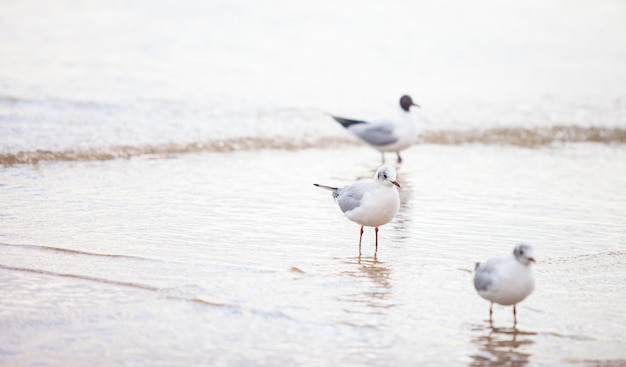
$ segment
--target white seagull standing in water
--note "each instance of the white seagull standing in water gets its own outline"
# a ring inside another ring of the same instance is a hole
[[[513,305],[514,324],[517,324],[516,315],[516,304],[520,302],[530,295],[534,289],[535,283],[530,264],[534,262],[532,246],[525,244],[518,244],[510,254],[503,256],[490,259],[483,263],[477,263],[475,269],[474,286],[480,296],[491,302],[490,309],[490,321],[492,320],[493,306],[494,302],[505,306]]]
[[[395,217],[399,210],[400,202],[398,190],[400,186],[396,179],[396,170],[392,167],[384,165],[378,169],[378,170],[372,179],[361,180],[340,188],[314,184],[316,186],[332,191],[333,197],[346,217],[350,220],[361,225],[359,244],[359,256],[361,253],[361,243],[364,226],[375,227],[376,239],[376,254],[378,246],[378,227],[387,223]]]
[[[384,152],[396,152],[398,163],[403,162],[399,152],[405,149],[412,145],[417,140],[417,128],[414,120],[410,113],[410,106],[420,107],[407,95],[403,95],[400,100],[400,104],[401,110],[397,118],[378,121],[368,121],[349,119],[335,116],[331,116],[345,128],[377,150],[381,152],[382,156],[382,162],[385,162]]]

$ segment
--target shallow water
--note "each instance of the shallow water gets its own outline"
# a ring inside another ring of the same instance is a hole
[[[500,6],[489,1],[399,2],[394,4],[324,1],[301,3],[234,1],[56,1],[24,0],[0,2],[0,366],[214,365],[219,366],[331,365],[626,366],[626,84],[626,9],[622,1],[514,1]],[[404,163],[398,167],[402,203],[399,215],[380,230],[380,248],[374,257],[374,232],[365,231],[362,256],[358,254],[358,226],[344,218],[329,194],[312,183],[339,185],[372,176],[380,164],[380,155],[351,136],[327,115],[331,113],[357,118],[383,117],[403,93],[409,93],[423,108],[413,112],[420,127],[419,143],[403,153]],[[494,323],[487,322],[489,303],[476,295],[471,282],[474,263],[509,251],[520,241],[535,246],[537,288],[519,307],[516,326],[510,308],[494,307]]]
[[[213,365],[337,364],[354,365],[424,364],[489,365],[498,364],[567,365],[624,363],[626,280],[626,222],[626,149],[622,146],[579,144],[537,149],[494,146],[458,146],[418,145],[405,153],[406,163],[398,167],[403,206],[396,220],[381,228],[379,253],[374,258],[373,231],[365,231],[362,257],[358,256],[358,226],[343,217],[327,192],[313,187],[312,182],[339,184],[372,175],[377,166],[363,163],[363,156],[378,156],[369,148],[186,154],[164,159],[137,159],[96,162],[64,162],[3,169],[2,296],[0,326],[3,330],[1,359],[5,365],[109,365],[115,363],[178,365],[202,364]],[[471,283],[473,263],[510,250],[520,240],[535,245],[537,290],[518,307],[518,324],[513,328],[511,308],[495,307],[493,328],[487,321],[489,304],[476,294]],[[347,164],[333,163],[339,155]]]

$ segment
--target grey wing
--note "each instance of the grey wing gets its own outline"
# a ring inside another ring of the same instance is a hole
[[[338,189],[336,199],[338,204],[343,213],[353,210],[361,205],[362,200],[366,187],[368,183],[364,181],[360,181],[351,185]]]
[[[354,129],[354,133],[369,144],[380,146],[386,145],[394,143],[398,141],[398,136],[394,133],[394,129],[395,125],[392,123],[378,123],[372,124],[360,125],[358,129]]]
[[[490,260],[482,264],[477,264],[475,269],[474,282],[474,286],[477,291],[486,291],[494,281],[494,275],[495,265],[494,261]]]

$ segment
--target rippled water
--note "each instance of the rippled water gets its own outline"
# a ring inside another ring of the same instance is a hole
[[[0,366],[210,365],[215,366],[335,365],[626,366],[626,121],[626,28],[622,1],[512,2],[499,6],[488,2],[401,2],[386,4],[347,1],[314,3],[167,1],[57,1],[22,0],[0,4]],[[421,130],[418,144],[403,153],[404,163],[398,167],[402,203],[399,215],[380,230],[380,247],[374,258],[374,232],[365,231],[362,256],[358,255],[358,226],[344,218],[328,192],[313,187],[313,182],[340,185],[373,175],[380,163],[380,153],[362,145],[328,117],[328,112],[361,118],[383,115],[406,92],[423,107],[415,113]],[[494,306],[494,323],[487,321],[489,304],[475,293],[471,282],[474,263],[509,251],[520,241],[535,246],[537,290],[519,306],[516,326],[510,308]]]
[[[548,364],[603,364],[624,359],[626,280],[626,205],[626,151],[623,146],[576,145],[553,148],[530,149],[509,147],[420,145],[408,151],[399,172],[403,205],[397,219],[381,228],[379,256],[373,257],[373,231],[365,232],[362,258],[358,256],[358,226],[343,218],[329,194],[312,186],[313,181],[340,183],[371,175],[377,167],[361,159],[372,152],[368,148],[187,154],[168,158],[44,164],[29,168],[12,167],[3,171],[2,263],[3,293],[0,320],[4,364],[99,365],[122,363],[179,365],[372,364],[465,364],[488,365],[498,362]],[[513,329],[511,308],[495,307],[493,329],[487,321],[489,304],[476,295],[471,283],[473,263],[509,250],[520,240],[534,245],[537,253],[537,289],[518,309],[519,324]],[[334,164],[338,154],[347,164]]]

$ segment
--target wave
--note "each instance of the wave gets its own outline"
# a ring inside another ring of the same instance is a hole
[[[10,247],[22,249],[26,249],[62,253],[80,255],[99,257],[110,258],[120,258],[140,260],[155,261],[155,260],[141,257],[125,255],[113,254],[95,253],[77,250],[62,248],[46,246],[36,245],[19,245],[4,243],[0,243],[0,247]]]
[[[68,278],[137,289],[154,292],[161,298],[187,301],[211,306],[226,307],[235,307],[228,304],[211,301],[197,295],[207,292],[201,287],[193,285],[183,285],[167,288],[161,288],[153,285],[129,281],[97,277],[82,274],[64,273],[48,270],[10,265],[0,263],[0,269],[5,270],[27,273],[31,273],[62,278]],[[142,257],[116,254],[96,253],[78,250],[55,247],[36,245],[20,245],[5,243],[0,243],[0,247],[10,247],[23,250],[31,250],[58,253],[69,255],[89,256],[102,258],[117,259],[126,259],[150,262],[162,262],[158,260]],[[167,261],[168,263],[172,264],[175,262]]]
[[[117,285],[127,287],[135,288],[152,291],[158,291],[159,288],[152,286],[143,284],[99,278],[89,276],[65,273],[59,273],[46,270],[18,267],[0,264],[0,269],[39,274],[59,277],[70,278],[92,281],[101,283]]]
[[[523,128],[514,128],[506,127],[483,130],[447,131],[434,131],[423,134],[421,141],[428,143],[437,144],[456,144],[479,143],[489,145],[494,144],[511,145],[532,148],[558,143],[616,143],[621,144],[626,142],[626,129],[619,128],[566,126],[551,126],[547,127]]]
[[[128,145],[111,146],[102,148],[74,149],[70,148],[56,151],[44,150],[20,151],[16,153],[0,153],[0,165],[37,164],[43,161],[102,161],[118,159],[128,159],[141,156],[158,156],[165,157],[180,154],[206,152],[227,152],[271,149],[278,150],[327,149],[362,144],[358,139],[348,136],[343,138],[325,136],[316,138],[306,137],[239,137],[200,142],[152,144],[134,146]],[[564,126],[527,128],[505,127],[482,130],[450,130],[424,131],[419,138],[419,142],[427,144],[459,145],[464,144],[508,145],[533,148],[562,143],[587,143],[620,144],[626,143],[626,128]]]
[[[235,308],[235,306],[223,303],[214,302],[188,294],[181,293],[180,291],[174,293],[175,288],[167,288],[163,289],[155,286],[145,284],[101,278],[83,275],[67,273],[60,273],[46,270],[20,267],[18,267],[0,264],[0,269],[12,271],[37,274],[63,278],[77,279],[99,283],[132,288],[147,291],[156,292],[162,298],[186,301],[210,306],[231,308]]]

